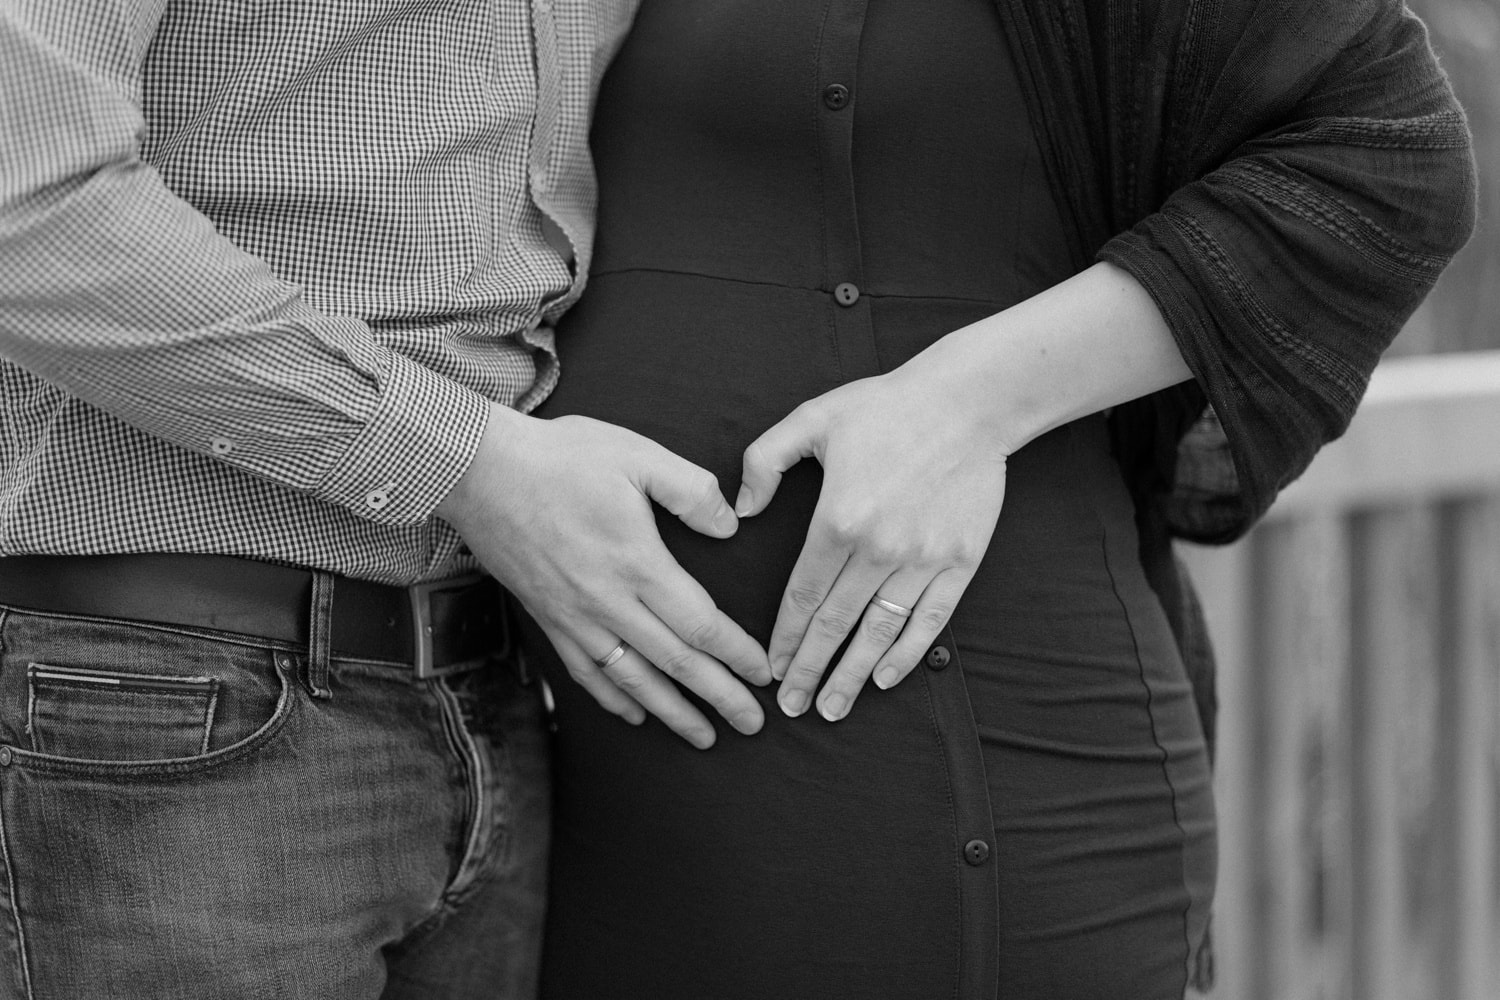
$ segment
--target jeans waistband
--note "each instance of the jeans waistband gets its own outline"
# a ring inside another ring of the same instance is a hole
[[[325,645],[332,655],[409,664],[420,678],[475,667],[510,651],[510,625],[503,590],[492,578],[476,575],[403,587],[373,583],[324,572],[228,556],[193,554],[126,554],[76,556],[28,555],[0,558],[0,603],[34,610],[227,631],[304,646]]]

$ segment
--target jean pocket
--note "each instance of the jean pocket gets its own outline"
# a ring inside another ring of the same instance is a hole
[[[209,752],[220,682],[214,677],[135,674],[32,663],[27,666],[27,732],[33,752],[64,758],[121,761],[137,761],[198,756]]]
[[[9,747],[17,767],[117,778],[191,775],[257,754],[271,744],[296,712],[298,687],[289,678],[296,665],[294,655],[236,637],[138,623],[0,610],[0,742]]]

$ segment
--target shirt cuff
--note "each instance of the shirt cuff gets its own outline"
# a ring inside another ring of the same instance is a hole
[[[365,519],[383,525],[415,524],[427,520],[469,467],[486,425],[490,403],[483,396],[394,351],[380,406],[364,430],[324,478],[314,494],[318,499],[348,508]]]

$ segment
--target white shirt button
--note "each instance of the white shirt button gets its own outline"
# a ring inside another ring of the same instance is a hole
[[[384,508],[390,503],[390,491],[394,484],[370,491],[364,498],[366,504],[370,509],[377,510]]]
[[[210,449],[213,454],[217,456],[224,456],[233,451],[234,445],[229,438],[220,436],[212,438],[210,442]]]

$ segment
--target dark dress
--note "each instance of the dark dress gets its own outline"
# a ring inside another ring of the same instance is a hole
[[[542,647],[556,697],[556,833],[543,995],[554,998],[1157,998],[1181,996],[1205,922],[1213,878],[1214,822],[1202,730],[1166,620],[1139,567],[1133,512],[1100,415],[1044,435],[1011,458],[1006,502],[988,554],[949,626],[909,678],[887,693],[868,687],[844,722],[784,718],[765,689],[766,729],[748,739],[721,725],[717,747],[699,753],[655,722],[636,730],[601,711]],[[542,415],[585,414],[631,427],[714,472],[732,498],[745,445],[800,403],[845,382],[891,370],[938,338],[1068,277],[1067,251],[992,2],[648,0],[603,86],[593,135],[600,181],[599,236],[588,293],[557,331],[565,374]],[[665,513],[657,519],[669,548],[726,611],[764,644],[818,495],[821,471],[809,460],[788,473],[772,505],[727,542],[698,537]]]

